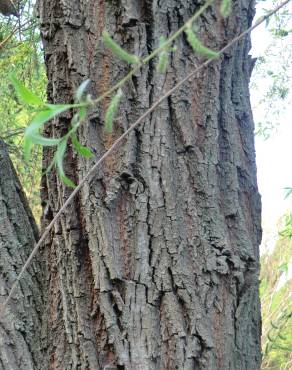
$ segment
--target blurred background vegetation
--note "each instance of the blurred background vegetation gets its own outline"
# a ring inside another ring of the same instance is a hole
[[[19,6],[20,18],[10,17],[0,17],[0,136],[7,145],[12,160],[37,220],[39,220],[41,211],[39,194],[41,171],[41,149],[35,150],[29,163],[26,163],[23,158],[23,131],[30,121],[32,112],[24,108],[14,92],[8,77],[11,72],[15,73],[18,79],[44,99],[46,99],[46,83],[47,83],[39,34],[36,19],[34,15],[34,1],[20,1]]]
[[[23,131],[30,121],[32,113],[28,109],[24,109],[14,92],[8,77],[11,72],[15,73],[18,79],[38,95],[46,99],[46,77],[41,43],[34,11],[34,1],[25,0],[18,3],[20,18],[0,16],[0,136],[7,145],[10,155],[25,191],[36,219],[39,223],[41,212],[40,199],[39,195],[41,172],[41,150],[34,150],[29,164],[24,160],[22,147]],[[261,257],[261,288],[260,292],[262,305],[262,344],[263,360],[262,369],[292,369],[292,280],[291,272],[292,252],[292,211],[284,215],[278,225],[279,233],[276,241],[271,248],[264,250]],[[261,111],[260,120],[255,112],[256,126],[256,133],[266,139],[272,135],[276,135],[281,115],[285,109],[291,102],[291,60],[292,8],[283,10],[272,19],[266,26],[270,36],[269,41],[265,49],[258,58],[251,83],[252,103],[256,110]],[[273,6],[277,1],[259,2],[262,14]],[[287,171],[292,171],[288,166],[284,166]],[[292,184],[287,184],[288,189]]]
[[[263,358],[262,369],[272,369],[279,370],[292,368],[292,298],[291,294],[292,290],[292,280],[289,276],[289,263],[291,263],[292,249],[292,214],[287,214],[280,222],[284,224],[282,230],[272,252],[266,252],[261,257],[261,283],[260,292],[262,311],[262,346]]]

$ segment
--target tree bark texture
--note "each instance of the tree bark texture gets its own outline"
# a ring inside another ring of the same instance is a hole
[[[163,370],[170,369],[247,370],[260,368],[260,310],[258,286],[261,205],[257,187],[252,115],[250,106],[248,85],[253,62],[249,56],[250,38],[246,37],[169,98],[136,129],[120,149],[108,159],[65,212],[44,248],[45,276],[43,327],[43,369],[91,369]],[[77,86],[88,77],[91,81],[90,92],[94,98],[104,92],[127,73],[130,67],[116,58],[102,43],[101,34],[105,28],[123,48],[139,56],[145,56],[158,46],[160,36],[168,36],[185,23],[203,4],[197,0],[101,0],[95,1],[39,0],[38,7],[47,68],[49,100],[54,103],[72,102]],[[156,72],[154,60],[144,67],[123,87],[124,97],[111,135],[103,131],[103,121],[109,98],[91,111],[79,134],[81,143],[95,148],[99,156],[159,97],[203,61],[202,57],[196,56],[182,35],[175,43],[177,50],[171,57],[169,68],[164,76]],[[199,36],[206,45],[218,50],[251,25],[254,12],[254,2],[249,0],[234,0],[232,14],[226,21],[220,16],[218,3],[209,8],[196,24]],[[51,220],[70,193],[53,172],[43,178],[42,195],[44,209],[43,228]],[[65,162],[66,173],[75,183],[81,179],[96,159],[85,160],[77,156],[69,146]],[[47,126],[46,134],[58,137],[68,131],[71,115],[66,113]],[[54,152],[50,149],[44,151],[44,169],[51,162]]]
[[[27,201],[7,152],[5,145],[0,138],[0,308],[1,312],[0,319],[0,370],[14,370],[19,369],[28,370],[37,369],[41,361],[41,348],[39,339],[41,331],[42,303],[41,287],[40,282],[41,276],[39,264],[36,260],[25,274],[13,297],[10,305],[2,312],[1,306],[8,294],[15,279],[28,257],[38,237],[38,230],[28,205]]]

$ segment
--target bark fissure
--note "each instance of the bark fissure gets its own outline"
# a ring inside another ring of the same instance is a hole
[[[0,183],[0,304],[4,302],[19,271],[27,259],[38,237],[38,230],[27,201],[7,152],[6,145],[0,140],[0,166],[1,170]],[[9,307],[5,312],[1,311],[0,324],[0,369],[7,370],[20,368],[29,370],[35,368],[41,359],[40,346],[38,342],[41,328],[41,314],[43,306],[42,287],[42,275],[38,259],[36,260],[26,273],[17,290]]]
[[[43,346],[48,365],[57,369],[104,369],[108,368],[141,369],[258,369],[260,363],[258,281],[258,247],[260,240],[260,202],[256,186],[252,117],[249,103],[248,88],[250,65],[248,54],[250,44],[248,36],[168,99],[131,134],[124,146],[108,159],[93,180],[87,184],[56,226],[46,256],[46,303],[49,308],[43,315],[45,339]],[[73,90],[84,79],[91,78],[91,94],[96,97],[128,71],[128,66],[116,59],[102,44],[100,36],[105,27],[126,50],[145,56],[157,46],[161,35],[169,35],[191,16],[200,4],[196,1],[144,1],[140,7],[134,0],[88,2],[46,1],[39,0],[39,6],[49,82],[49,96],[52,101],[70,102],[73,98]],[[101,127],[108,100],[93,112],[92,118],[81,129],[80,138],[100,154],[146,109],[165,91],[190,72],[203,58],[194,55],[183,36],[176,41],[177,51],[172,56],[166,76],[159,75],[155,69],[155,61],[144,67],[123,88],[125,97],[119,110],[112,135],[104,134]],[[220,18],[217,7],[211,7],[197,23],[199,36],[209,47],[219,48],[250,24],[253,16],[253,3],[247,0],[236,0],[234,4],[234,11],[227,23]],[[43,196],[54,215],[69,193],[53,174],[49,174]],[[71,155],[65,170],[77,179],[81,179],[92,163]],[[68,124],[69,117],[64,115],[47,128],[48,133],[53,131],[58,135]],[[44,226],[49,216],[44,215]]]

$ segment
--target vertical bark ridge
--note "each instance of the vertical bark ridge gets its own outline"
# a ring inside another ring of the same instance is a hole
[[[42,297],[42,275],[39,262],[37,259],[24,275],[8,307],[1,311],[0,324],[0,370],[12,370],[16,369],[31,370],[37,369],[41,358],[39,338],[41,325]],[[5,301],[15,280],[28,257],[38,237],[38,230],[24,193],[20,184],[4,143],[0,140],[0,166],[1,170],[0,183],[0,305]]]
[[[166,101],[131,134],[123,146],[104,164],[91,183],[86,185],[55,228],[46,256],[48,263],[47,310],[44,315],[44,349],[52,369],[103,369],[111,367],[121,369],[259,369],[260,363],[258,281],[258,247],[260,240],[260,202],[257,190],[252,117],[249,103],[248,86],[251,63],[248,57],[250,42],[247,37]],[[71,102],[75,88],[87,77],[92,81],[90,92],[96,97],[125,74],[130,68],[115,58],[102,44],[100,36],[104,26],[124,48],[143,57],[158,45],[159,36],[174,33],[201,5],[196,1],[146,1],[137,2],[132,0],[88,2],[46,1],[39,0],[39,8],[49,81],[49,97],[52,102]],[[201,62],[202,58],[194,55],[183,36],[176,41],[177,51],[172,55],[168,72],[162,76],[156,72],[154,62],[142,68],[123,89],[125,95],[111,136],[106,137],[101,128],[108,101],[90,112],[88,123],[81,128],[80,141],[96,148],[98,156],[153,102]],[[228,21],[222,21],[216,7],[209,8],[197,23],[198,34],[209,47],[218,49],[250,24],[253,16],[253,1],[237,0],[234,4],[234,12]],[[52,172],[44,181],[46,185],[43,197],[50,212],[44,218],[44,225],[60,207],[69,193]],[[70,148],[65,170],[77,180],[82,177],[94,160],[78,159]],[[70,116],[63,115],[46,129],[59,135],[67,128]],[[53,153],[46,151],[44,163],[48,164]]]

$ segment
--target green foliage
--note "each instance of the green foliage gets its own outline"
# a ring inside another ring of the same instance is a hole
[[[277,243],[275,248],[271,254],[266,253],[261,259],[261,287],[260,291],[262,310],[262,338],[263,358],[262,369],[286,369],[290,368],[288,364],[292,365],[292,333],[291,329],[292,321],[292,298],[291,294],[292,284],[291,270],[292,256],[292,232],[292,215],[288,214],[284,219],[284,227],[280,234],[281,236]]]
[[[280,236],[285,237],[291,239],[292,237],[292,213],[288,213],[284,216],[283,221],[284,219],[284,227],[280,232]]]
[[[231,12],[232,8],[232,0],[222,0],[221,3],[220,7],[220,11],[223,17],[225,18],[229,16]]]
[[[88,157],[92,156],[91,151],[78,142],[76,132],[81,121],[85,119],[87,108],[91,103],[90,97],[86,97],[82,103],[83,95],[90,81],[84,81],[76,91],[76,104],[45,104],[46,98],[46,78],[42,52],[40,46],[40,37],[32,13],[33,2],[23,0],[20,21],[14,21],[4,17],[0,24],[0,97],[1,101],[0,110],[1,119],[0,124],[1,137],[8,145],[9,151],[37,220],[40,214],[39,185],[41,174],[41,148],[45,146],[54,146],[58,153],[50,167],[55,164],[62,178],[67,185],[73,186],[73,182],[68,181],[60,164],[60,155],[64,146],[63,142],[67,142],[70,136],[74,148],[80,155]],[[76,123],[72,122],[72,128],[64,138],[49,138],[42,135],[45,123],[69,109],[73,109],[77,111],[74,117]],[[24,155],[20,149],[24,145]],[[7,82],[9,76],[11,83]]]
[[[92,152],[78,141],[77,130],[86,117],[88,107],[99,102],[100,98],[92,101],[90,96],[84,96],[90,80],[84,81],[77,89],[75,95],[76,104],[45,104],[46,98],[45,92],[46,80],[38,35],[31,13],[31,2],[26,2],[20,27],[19,34],[15,33],[15,25],[8,20],[3,21],[0,26],[0,43],[12,34],[8,47],[0,49],[0,128],[1,136],[7,143],[21,181],[27,193],[35,214],[38,218],[39,212],[39,198],[34,189],[38,189],[41,172],[41,147],[50,146],[56,148],[53,161],[47,171],[55,164],[61,180],[69,187],[75,187],[75,183],[66,176],[64,166],[66,149],[70,140],[75,151],[86,158],[93,157]],[[292,215],[286,215],[285,226],[281,233],[281,238],[272,254],[262,256],[261,292],[263,323],[263,369],[284,369],[288,362],[292,363],[291,350],[292,339],[291,326],[291,279],[288,274],[292,253]],[[270,65],[271,52],[267,51],[265,55],[259,59],[256,69],[261,79],[268,77],[272,82],[270,87],[262,96],[261,103],[270,104],[269,111],[274,109],[273,104],[279,100],[286,102],[290,87],[290,77],[287,73],[290,58],[283,58],[278,53]],[[45,123],[68,110],[74,110],[74,115],[68,132],[63,138],[49,138],[42,135]],[[188,42],[195,52],[208,58],[216,58],[219,54],[203,45],[194,32],[191,21],[178,32],[185,32]],[[104,43],[116,56],[137,68],[143,62],[137,56],[130,54],[120,47],[105,30],[103,34]],[[153,57],[158,55],[157,71],[164,74],[167,70],[169,53],[174,50],[166,38],[161,38],[158,51],[145,58],[147,62]],[[291,30],[282,23],[287,14],[283,12],[283,17],[276,18],[267,25],[274,40],[285,39],[291,35]],[[119,89],[111,101],[105,116],[105,130],[112,133],[114,117],[117,113],[123,90]],[[231,12],[232,0],[222,0],[220,8],[223,17],[227,17]],[[16,72],[10,77],[16,93],[12,88],[11,84],[7,84],[7,77],[11,70]],[[258,131],[266,134],[268,126],[265,122],[261,128],[260,124]],[[20,149],[23,143],[23,132],[24,140],[25,156],[28,162],[23,162],[23,155]],[[286,193],[291,195],[292,189],[288,188]],[[283,53],[287,56],[287,49],[282,49]],[[274,63],[280,59],[286,63]],[[273,67],[282,66],[280,70]],[[28,105],[23,110],[23,104]]]
[[[112,99],[107,110],[105,117],[105,125],[104,127],[107,132],[111,133],[113,129],[113,121],[118,109],[120,101],[123,95],[122,91],[120,88],[117,93]]]
[[[130,64],[139,64],[140,60],[137,56],[130,54],[123,49],[112,39],[107,31],[103,31],[103,40],[105,44],[116,56]]]
[[[166,71],[169,63],[169,54],[176,51],[176,47],[171,47],[167,40],[164,36],[161,36],[159,42],[159,49],[161,49],[161,51],[159,53],[159,57],[158,62],[156,68],[157,72],[161,74],[165,74]]]
[[[168,65],[169,47],[164,47],[166,48],[163,48],[159,55],[159,58],[158,63],[156,68],[158,72],[158,73],[163,74],[166,72]],[[166,39],[164,36],[161,36],[160,39],[160,45],[158,46],[162,47],[165,43]]]
[[[19,97],[23,102],[29,105],[35,106],[39,106],[43,104],[43,102],[41,98],[36,95],[26,88],[23,84],[18,81],[14,74],[12,74],[11,73],[10,78]]]
[[[22,7],[20,21],[14,18],[0,17],[0,117],[0,134],[2,138],[8,146],[9,153],[28,198],[36,219],[39,219],[40,213],[39,187],[41,172],[41,152],[40,148],[34,148],[31,154],[31,158],[28,163],[23,160],[23,154],[22,150],[23,142],[23,134],[25,129],[31,121],[35,107],[30,103],[38,103],[33,96],[26,95],[30,105],[25,111],[23,108],[23,101],[21,97],[22,86],[25,85],[30,91],[34,91],[36,95],[40,97],[41,101],[45,101],[46,81],[42,52],[39,45],[40,37],[32,13],[33,1],[21,1]],[[9,74],[15,70],[15,78],[24,83],[18,89],[16,93],[8,79]]]
[[[187,40],[195,52],[208,58],[209,59],[217,58],[219,56],[218,52],[216,52],[208,48],[202,44],[195,34],[192,29],[192,24],[189,23],[187,28],[186,28],[185,32],[187,36]]]
[[[86,116],[86,109],[91,103],[87,101],[82,102],[81,99],[84,91],[88,85],[88,81],[83,82],[77,90],[76,97],[81,102],[74,104],[44,104],[41,99],[24,86],[13,76],[11,78],[13,85],[23,102],[30,105],[37,105],[39,109],[29,126],[25,129],[24,140],[24,154],[27,161],[30,159],[31,150],[34,145],[39,145],[43,147],[48,146],[56,147],[56,151],[53,162],[56,166],[60,177],[65,184],[70,187],[75,187],[75,185],[65,174],[63,166],[68,139],[70,138],[75,149],[79,154],[88,158],[92,156],[91,150],[83,146],[79,143],[76,135],[76,131],[81,123],[80,117],[85,118]],[[77,109],[78,111],[74,116],[72,122],[72,127],[63,138],[48,138],[41,135],[45,123],[56,117],[58,115],[71,109]]]
[[[76,185],[66,176],[64,171],[63,164],[64,159],[67,145],[67,139],[65,138],[63,138],[60,143],[57,147],[56,154],[55,152],[54,160],[56,164],[59,175],[64,184],[68,186],[69,187],[75,188]]]
[[[30,112],[30,116],[34,111],[34,115],[31,124],[25,129],[24,138],[24,157],[28,161],[35,146],[38,145],[42,147],[49,146],[56,147],[56,153],[49,169],[55,164],[58,170],[60,176],[66,185],[73,187],[73,182],[66,177],[63,166],[67,144],[70,137],[74,149],[81,155],[87,157],[92,156],[91,150],[83,146],[77,139],[76,132],[81,123],[85,120],[88,107],[99,103],[103,97],[98,97],[94,102],[89,95],[84,99],[84,94],[89,84],[89,80],[84,81],[76,91],[75,96],[76,104],[46,104],[43,98],[24,85],[16,75],[13,74],[9,77],[16,92],[17,99],[28,106],[23,112]],[[158,54],[159,58],[157,69],[159,73],[165,73],[168,65],[168,55],[171,51],[175,51],[175,48],[171,48],[171,43],[163,37],[161,39],[159,48],[148,57],[141,61],[137,56],[130,54],[120,47],[110,36],[107,31],[103,31],[103,38],[105,45],[117,56],[121,59],[135,65],[138,69],[142,63],[146,63]],[[67,110],[76,110],[71,123],[71,128],[65,136],[61,138],[49,138],[42,135],[45,123],[46,123]],[[191,29],[192,21],[188,25],[184,25],[176,34],[176,38],[185,30],[189,42],[195,51],[209,58],[217,57],[218,53],[214,52],[203,45],[196,37]],[[120,101],[122,97],[122,91],[120,87],[116,94],[112,99],[105,115],[105,130],[112,133],[113,127],[113,121],[118,109]],[[119,82],[116,86],[122,86],[132,74],[130,72],[126,77]],[[117,89],[114,87],[108,93],[112,92]],[[36,50],[39,48],[36,43]],[[192,19],[196,18],[195,14]]]
[[[81,102],[83,96],[85,91],[87,88],[90,82],[90,80],[88,79],[81,83],[81,84],[77,89],[75,95],[75,97],[77,102]]]
[[[113,121],[119,106],[122,95],[121,86],[132,76],[132,72],[151,59],[158,55],[159,59],[157,69],[159,73],[165,73],[168,65],[168,54],[176,49],[171,47],[171,42],[183,32],[185,31],[189,42],[196,52],[210,58],[217,57],[219,54],[205,47],[197,38],[191,29],[193,21],[197,18],[202,11],[208,7],[208,1],[197,14],[195,14],[188,23],[184,25],[168,40],[162,38],[160,42],[160,46],[146,58],[141,60],[136,56],[128,53],[117,44],[110,36],[107,31],[103,31],[103,40],[106,46],[117,56],[130,64],[136,65],[134,69],[124,78],[105,94],[99,97],[93,101],[89,95],[84,99],[84,94],[90,80],[84,81],[76,91],[75,96],[76,104],[64,104],[62,105],[46,104],[44,99],[25,86],[16,75],[11,75],[10,79],[14,87],[18,98],[23,103],[27,105],[27,111],[35,112],[31,124],[25,129],[24,140],[24,155],[26,160],[29,160],[32,151],[35,145],[56,147],[56,153],[49,169],[55,164],[61,177],[66,185],[73,187],[73,182],[66,177],[64,172],[63,165],[67,144],[70,137],[74,149],[81,155],[87,157],[93,156],[91,151],[79,143],[76,134],[77,129],[86,117],[88,107],[98,104],[102,99],[118,89],[117,93],[112,99],[105,115],[105,130],[112,133],[113,127]],[[65,136],[61,138],[49,138],[42,135],[45,123],[46,123],[67,110],[76,110],[71,123],[71,128]]]
[[[92,151],[88,148],[84,146],[79,142],[75,133],[72,133],[71,138],[72,143],[74,148],[75,148],[76,152],[83,156],[84,157],[89,158],[93,157],[93,155]]]

